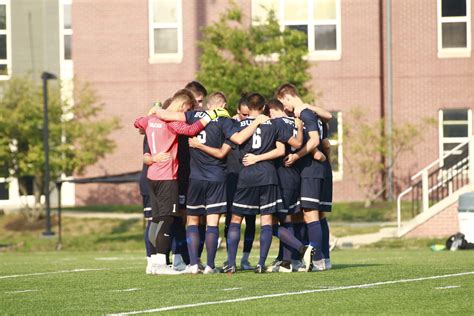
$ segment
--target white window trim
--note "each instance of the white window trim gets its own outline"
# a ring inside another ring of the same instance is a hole
[[[341,7],[341,0],[336,0],[336,19],[324,20],[317,20],[308,18],[307,20],[295,21],[285,20],[284,15],[284,0],[278,0],[278,12],[275,12],[282,30],[283,30],[285,26],[298,25],[306,25],[308,29],[308,55],[304,58],[310,61],[336,61],[342,59],[342,39]],[[314,50],[314,25],[336,25],[336,50],[318,51]],[[307,8],[308,12],[314,12],[314,2],[311,0],[307,0]],[[255,25],[261,24],[260,23],[253,21],[251,22]],[[256,10],[256,6],[252,4],[252,10]],[[272,56],[272,60],[276,60],[278,59]]]
[[[447,108],[444,109],[440,109],[438,113],[439,130],[439,154],[440,168],[443,164],[444,148],[444,144],[452,143],[456,143],[458,144],[467,141],[472,134],[473,136],[472,121],[472,110],[467,108],[468,119],[467,117],[468,133],[468,137],[444,137],[443,127],[446,121],[443,120],[443,111],[451,109]],[[460,123],[465,121],[456,122],[456,125],[463,125],[467,123]]]
[[[462,17],[442,17],[442,6],[441,0],[437,0],[437,36],[438,54],[438,58],[467,58],[471,57],[471,49],[472,45],[471,32],[471,0],[466,0],[466,16]],[[450,22],[466,22],[467,48],[442,48],[442,23],[448,23]]]
[[[329,141],[331,146],[337,145],[338,147],[338,162],[339,168],[337,171],[333,171],[333,181],[342,181],[343,177],[343,124],[342,111],[337,111],[337,115],[338,133],[338,138],[337,140],[331,139]]]
[[[0,35],[6,35],[7,39],[6,41],[7,49],[7,59],[0,59],[0,62],[7,65],[7,75],[0,75],[0,80],[7,80],[11,79],[12,71],[12,56],[11,23],[11,4],[10,0],[0,0],[0,5],[5,5],[6,7],[6,19],[7,21],[6,26],[6,30],[0,30]]]
[[[148,6],[149,18],[149,64],[162,63],[182,63],[183,59],[183,34],[182,11],[182,0],[177,0],[177,23],[154,23],[153,11],[153,0],[148,0],[149,8]],[[177,28],[178,44],[178,52],[176,53],[155,54],[154,49],[154,28]]]
[[[73,55],[71,59],[65,59],[64,56],[65,51],[64,48],[64,35],[73,35],[73,28],[67,29],[64,28],[64,10],[63,6],[68,4],[72,6],[72,0],[58,0],[59,8],[59,45],[60,67],[60,75],[61,79],[73,79]]]

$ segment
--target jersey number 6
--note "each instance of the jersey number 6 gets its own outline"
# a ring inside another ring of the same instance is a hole
[[[257,128],[252,137],[252,147],[253,149],[257,149],[261,147],[262,143],[261,134],[261,129],[259,128]]]

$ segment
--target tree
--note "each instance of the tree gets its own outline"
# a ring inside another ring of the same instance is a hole
[[[272,11],[269,12],[267,21],[258,25],[243,25],[241,10],[232,2],[230,7],[220,18],[217,22],[203,29],[203,40],[198,43],[203,52],[200,56],[200,68],[197,77],[210,91],[222,91],[227,95],[229,108],[233,111],[240,98],[240,94],[244,92],[258,92],[267,97],[273,97],[274,90],[282,83],[291,82],[296,86],[305,101],[310,101],[312,97],[305,85],[310,79],[308,72],[309,64],[305,57],[308,53],[305,33],[289,29],[281,29]]]
[[[384,118],[370,120],[362,109],[357,108],[350,111],[346,117],[344,127],[345,151],[345,160],[351,170],[357,177],[357,184],[365,196],[365,206],[369,207],[373,201],[382,197],[386,190],[384,181],[387,174],[388,168],[393,166],[403,154],[413,152],[415,145],[419,143],[422,139],[422,132],[425,126],[431,124],[431,121],[426,119],[419,123],[415,124],[407,122],[394,124],[392,130],[391,136],[388,136],[384,133],[385,129]],[[390,139],[392,143],[392,165],[388,166],[385,162],[388,158]]]
[[[6,171],[9,176],[19,179],[20,195],[27,195],[25,177],[33,177],[33,187],[35,199],[35,206],[30,209],[26,206],[26,215],[31,219],[38,219],[42,213],[40,198],[44,191],[44,156],[42,132],[43,128],[43,102],[42,87],[27,78],[13,78],[3,85],[3,95],[0,101],[0,170]],[[57,179],[63,174],[68,176],[82,173],[86,166],[93,164],[108,153],[112,152],[115,147],[114,141],[109,138],[110,133],[119,127],[118,119],[113,117],[99,120],[97,118],[103,106],[99,101],[97,96],[88,84],[76,84],[74,106],[66,101],[61,99],[59,86],[49,88],[49,126],[50,164],[51,179]]]

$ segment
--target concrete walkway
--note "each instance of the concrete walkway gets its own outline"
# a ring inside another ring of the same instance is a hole
[[[370,244],[375,243],[385,238],[393,238],[397,237],[397,227],[384,227],[386,228],[381,228],[378,232],[366,234],[347,236],[338,238],[337,243],[337,247],[342,248],[357,248],[361,246]]]

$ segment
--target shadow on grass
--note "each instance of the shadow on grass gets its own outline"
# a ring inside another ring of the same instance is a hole
[[[333,264],[332,267],[332,269],[337,270],[341,269],[354,268],[367,268],[369,267],[382,266],[387,264]]]
[[[120,222],[117,226],[112,229],[112,234],[119,234],[128,232],[132,226],[136,224],[139,221],[136,219],[127,219],[129,220],[124,220]]]
[[[129,234],[125,235],[114,235],[102,236],[96,239],[95,242],[96,244],[100,243],[109,242],[118,242],[137,241],[141,241],[145,240],[143,234]]]

